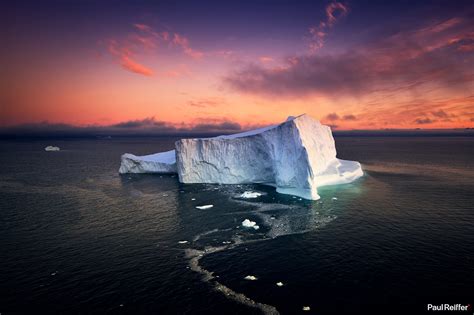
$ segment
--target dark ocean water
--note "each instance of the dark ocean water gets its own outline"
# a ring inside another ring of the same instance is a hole
[[[69,313],[226,314],[255,314],[276,309],[283,314],[302,313],[302,306],[311,306],[310,314],[357,313],[375,310],[382,314],[392,312],[423,313],[427,303],[474,303],[474,137],[340,137],[336,139],[339,158],[361,161],[366,176],[351,184],[320,189],[321,200],[311,202],[275,193],[274,188],[258,185],[227,186],[217,185],[182,185],[175,176],[133,175],[118,176],[120,155],[125,152],[143,154],[172,149],[174,138],[160,138],[95,140],[0,141],[0,313]],[[264,197],[243,201],[236,197],[245,190],[264,192]],[[240,226],[245,218],[258,222],[259,230],[245,229]],[[44,152],[46,145],[59,145],[61,152]],[[195,206],[213,203],[213,209],[199,210]],[[243,280],[246,275],[254,275],[258,281]]]

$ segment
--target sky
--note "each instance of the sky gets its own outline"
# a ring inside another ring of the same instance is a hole
[[[11,1],[2,5],[1,26],[0,130],[105,130],[129,132],[146,131],[161,133],[192,131],[199,132],[232,132],[280,122],[291,116],[306,113],[338,130],[417,129],[474,128],[474,1],[468,1],[234,1],[70,1]]]

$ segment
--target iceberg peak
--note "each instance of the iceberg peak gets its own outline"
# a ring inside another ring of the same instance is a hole
[[[175,150],[140,157],[130,154],[123,154],[119,173],[177,173],[181,183],[205,183],[236,184],[259,183],[276,187],[277,192],[314,200],[320,199],[316,188],[323,186],[348,183],[363,175],[360,163],[353,161],[347,161],[336,158],[335,142],[330,127],[324,125],[306,114],[295,116],[289,116],[287,120],[279,124],[231,135],[227,135],[210,138],[182,139],[175,142]]]

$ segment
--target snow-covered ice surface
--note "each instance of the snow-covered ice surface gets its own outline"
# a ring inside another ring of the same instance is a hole
[[[276,187],[277,192],[312,200],[319,200],[318,187],[352,182],[363,175],[360,163],[336,158],[335,142],[329,127],[305,114],[297,117],[290,117],[283,123],[241,133],[210,138],[182,139],[175,143],[175,150],[140,157],[130,154],[123,154],[119,173],[178,173],[180,183],[203,183],[236,184],[259,183]]]

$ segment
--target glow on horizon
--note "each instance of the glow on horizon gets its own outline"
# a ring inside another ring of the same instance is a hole
[[[363,13],[351,7],[350,3],[330,2],[319,14],[319,20],[301,30],[301,37],[281,39],[256,45],[254,39],[222,39],[211,45],[168,27],[162,27],[141,21],[132,21],[119,32],[97,37],[91,47],[83,46],[83,39],[77,41],[79,48],[58,47],[51,38],[51,45],[39,45],[23,37],[21,44],[35,48],[15,55],[15,51],[11,51],[12,62],[6,68],[7,78],[1,79],[3,87],[0,112],[0,126],[11,126],[38,122],[61,123],[79,126],[96,125],[109,125],[151,117],[174,126],[193,126],[207,121],[213,123],[228,121],[238,123],[244,128],[281,122],[288,116],[306,113],[339,130],[356,129],[416,129],[466,128],[474,126],[474,26],[462,16],[435,19],[431,18],[385,37],[375,37],[345,47],[337,40],[343,31],[338,32],[339,27],[350,27],[350,16]],[[447,61],[444,67],[437,66],[441,59]],[[289,55],[289,47],[294,47],[293,53]],[[324,62],[335,63],[327,67]]]

